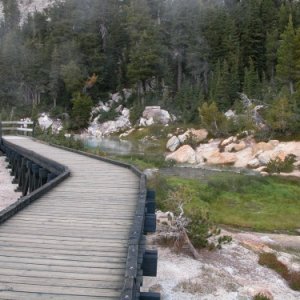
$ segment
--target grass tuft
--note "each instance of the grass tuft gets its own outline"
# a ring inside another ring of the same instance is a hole
[[[300,272],[290,271],[286,265],[278,260],[276,255],[272,253],[261,253],[259,257],[259,264],[267,267],[277,272],[281,277],[285,279],[289,285],[291,289],[298,291],[300,290]]]

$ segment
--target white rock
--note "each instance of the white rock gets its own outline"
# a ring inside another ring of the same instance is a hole
[[[124,117],[129,119],[130,115],[130,110],[126,108],[125,107],[122,111],[122,116],[124,116]]]
[[[231,165],[235,163],[237,159],[236,154],[232,153],[228,153],[226,152],[220,153],[219,150],[217,150],[213,153],[207,158],[207,162],[206,163],[210,165]]]
[[[53,121],[47,114],[43,113],[38,119],[38,123],[41,128],[41,129],[45,130],[52,126],[53,122]]]
[[[178,138],[181,144],[182,144],[187,140],[189,136],[188,132],[183,133],[185,134],[178,135]]]
[[[239,142],[241,143],[234,143],[230,144],[225,147],[225,152],[238,152],[245,149],[246,147],[246,143],[243,141]]]
[[[260,162],[257,158],[253,158],[255,159],[250,160],[247,165],[250,169],[251,168],[255,169],[259,167],[260,167],[261,163]]]
[[[232,110],[231,109],[229,110],[228,111],[224,113],[225,117],[228,119],[234,118],[236,115],[236,113]]]
[[[237,159],[234,166],[238,168],[246,168],[248,163],[252,158],[252,149],[253,148],[249,147],[245,149],[236,153]]]
[[[172,160],[178,163],[188,163],[192,164],[196,162],[196,157],[195,152],[192,147],[188,145],[181,146],[178,150],[168,155],[167,154],[166,160]]]
[[[122,101],[122,95],[121,97],[120,93],[114,93],[116,94],[112,94],[111,99],[113,102],[118,103],[121,101]]]
[[[164,125],[169,123],[172,119],[168,111],[161,109],[161,107],[159,106],[147,106],[144,111],[142,117],[148,120],[152,118],[153,118],[154,122],[155,123],[162,124]]]
[[[236,141],[238,139],[234,136],[232,136],[222,141],[221,146],[225,146],[230,144]]]
[[[173,136],[168,140],[166,147],[169,151],[173,152],[174,151],[180,146],[180,142],[178,138],[179,137]]]

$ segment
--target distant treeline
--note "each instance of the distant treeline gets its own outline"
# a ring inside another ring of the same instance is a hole
[[[13,106],[27,106],[57,107],[53,110],[69,112],[72,108],[72,99],[83,95],[94,103],[107,99],[107,92],[120,90],[125,87],[135,90],[130,105],[142,107],[147,104],[160,104],[174,112],[185,122],[197,122],[199,117],[199,108],[205,103],[215,103],[218,110],[224,111],[230,108],[240,109],[239,93],[243,92],[250,98],[254,98],[267,105],[270,111],[282,106],[282,119],[288,123],[281,127],[278,120],[272,120],[278,125],[280,130],[289,130],[299,123],[300,91],[300,1],[261,0],[227,1],[206,0],[67,0],[45,10],[31,15],[24,24],[20,25],[20,14],[16,0],[2,0],[4,16],[0,29],[0,107]]]

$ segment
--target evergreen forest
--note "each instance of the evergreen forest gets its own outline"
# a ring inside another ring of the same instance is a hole
[[[9,112],[12,108],[26,115],[34,110],[48,110],[54,115],[71,113],[74,103],[81,102],[83,107],[88,107],[101,101],[106,102],[109,93],[129,88],[134,92],[127,105],[135,111],[141,111],[145,105],[159,105],[175,114],[184,123],[192,124],[201,122],[200,113],[217,115],[231,108],[238,112],[243,110],[240,98],[242,92],[257,105],[264,105],[266,118],[271,129],[282,134],[300,132],[300,2],[291,0],[148,0],[70,0],[59,2],[43,11],[34,13],[21,22],[21,13],[18,8],[17,0],[2,0],[4,17],[0,25],[0,105],[3,114]],[[251,127],[246,120],[241,120],[238,126]]]

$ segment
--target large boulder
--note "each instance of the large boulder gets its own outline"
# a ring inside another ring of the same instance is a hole
[[[201,144],[196,150],[196,154],[197,162],[207,161],[209,157],[215,153],[217,151],[219,151],[219,145],[220,141],[218,140],[213,140],[209,143],[205,144]]]
[[[284,161],[285,157],[286,159],[287,153],[281,150],[270,150],[261,153],[257,155],[257,159],[258,159],[261,165],[265,165],[269,163],[271,159],[272,160],[277,159],[277,158],[283,161]]]
[[[181,147],[176,151],[166,156],[166,159],[167,161],[172,160],[178,163],[188,163],[192,164],[196,162],[196,157],[195,152],[192,147],[188,145],[185,145]]]
[[[163,124],[165,125],[169,123],[172,119],[172,118],[168,111],[161,109],[161,107],[159,106],[147,106],[144,111],[142,117],[147,120],[148,120],[152,118],[154,122],[154,123]]]
[[[199,130],[194,129],[190,129],[189,132],[190,137],[191,137],[194,142],[199,143],[203,142],[208,136],[208,131],[205,129],[197,129]]]
[[[224,152],[222,153],[218,151],[220,150],[216,150],[213,154],[209,156],[206,162],[209,165],[232,165],[236,162],[237,158],[236,155],[237,154]]]
[[[173,136],[172,136],[167,143],[166,147],[169,151],[173,152],[174,151],[180,146],[180,142],[178,138],[179,137]]]
[[[131,126],[129,119],[123,116],[119,116],[115,121],[108,121],[101,124],[96,123],[98,122],[93,122],[88,129],[88,133],[91,135],[98,137],[106,136],[116,132],[123,131],[130,128]]]
[[[260,143],[255,144],[253,147],[252,151],[253,155],[255,155],[259,152],[262,152],[272,150],[274,149],[274,147],[273,143],[260,142]]]
[[[253,157],[252,152],[252,148],[250,147],[248,147],[236,153],[237,160],[236,161],[234,166],[238,168],[246,168],[248,164],[248,163]]]

